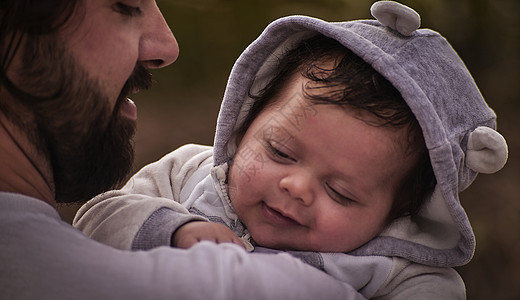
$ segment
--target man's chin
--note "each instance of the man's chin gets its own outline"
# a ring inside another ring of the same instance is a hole
[[[61,169],[55,171],[56,189],[56,201],[59,203],[64,203],[88,200],[97,195],[112,189],[120,188],[128,178],[133,165],[134,157],[133,137],[136,130],[135,121],[120,117],[116,123],[110,123],[108,129],[104,134],[101,132],[86,140],[74,156],[69,153],[60,156],[66,158],[60,162]]]

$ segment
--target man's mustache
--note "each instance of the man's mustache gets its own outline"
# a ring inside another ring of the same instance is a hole
[[[125,97],[132,93],[135,93],[141,90],[146,90],[150,88],[153,82],[151,73],[145,68],[141,64],[137,64],[134,69],[134,70],[126,82],[122,89],[121,96]]]
[[[153,82],[151,73],[145,68],[141,65],[137,64],[134,69],[132,73],[128,79],[125,83],[121,91],[116,102],[113,112],[112,112],[114,116],[118,116],[120,108],[126,100],[129,95],[133,93],[136,93],[141,90],[145,90],[150,88]]]

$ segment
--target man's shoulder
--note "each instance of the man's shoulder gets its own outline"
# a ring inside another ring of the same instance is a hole
[[[29,196],[17,193],[5,192],[0,192],[0,211],[1,221],[6,221],[8,219],[21,214],[32,215],[36,214],[42,217],[53,218],[59,220],[60,218],[58,212],[53,207],[42,200],[37,199]]]

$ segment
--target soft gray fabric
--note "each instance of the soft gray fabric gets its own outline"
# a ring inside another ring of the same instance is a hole
[[[364,299],[360,294],[347,284],[342,283],[286,254],[271,255],[246,253],[241,247],[230,244],[219,245],[204,241],[187,250],[161,247],[148,251],[121,251],[89,239],[79,231],[61,220],[56,210],[42,201],[22,195],[0,192],[0,299],[75,299],[79,300],[146,299],[313,299],[321,297],[325,299]]]
[[[193,217],[181,214],[168,208],[163,207],[153,212],[136,234],[131,246],[131,250],[149,250],[157,247],[171,244],[172,233],[170,228],[178,228],[182,225],[194,220]],[[148,228],[153,228],[153,234],[147,231]]]
[[[209,157],[213,150],[205,146],[191,144],[182,146],[159,160],[146,166],[133,176],[123,190],[103,194],[93,199],[79,211],[76,223],[88,236],[102,243],[119,247],[129,247],[132,240],[132,250],[141,250],[162,245],[170,246],[170,237],[184,222],[198,218],[226,226],[244,241],[250,241],[251,236],[232,208],[227,192],[227,165],[212,167],[214,161]],[[330,274],[329,280],[337,280],[350,286],[366,298],[402,299],[405,294],[407,299],[464,299],[464,286],[460,277],[453,269],[428,266],[393,257],[379,256],[355,256],[342,253],[325,253],[302,251],[286,251],[291,255],[316,268],[306,271],[305,277],[311,280],[314,272]],[[277,255],[285,251],[264,248],[257,246],[249,250],[256,254],[264,254]],[[436,245],[438,240],[421,237],[420,241]],[[162,207],[147,215],[142,213],[149,211],[149,207]],[[396,235],[408,232],[405,225],[402,231],[392,233]],[[250,268],[251,275],[263,270]],[[442,206],[436,207],[435,212],[442,212]],[[262,261],[269,269],[269,260]],[[137,223],[143,224],[139,228],[133,225]],[[301,281],[299,285],[306,285],[306,281]]]
[[[465,264],[471,259],[475,246],[474,235],[458,195],[473,182],[477,174],[465,165],[468,136],[478,127],[496,128],[495,115],[485,102],[465,65],[447,41],[435,31],[424,29],[414,30],[406,36],[373,20],[367,20],[333,23],[305,16],[290,16],[275,21],[244,51],[235,64],[229,79],[218,120],[214,154],[215,165],[219,165],[230,161],[235,152],[234,131],[244,119],[251,100],[248,96],[249,89],[258,90],[264,86],[272,74],[274,58],[300,40],[316,34],[322,34],[337,40],[367,62],[397,88],[417,118],[422,129],[433,167],[438,183],[434,195],[418,218],[398,221],[382,235],[352,253],[356,255],[378,255],[399,256],[419,263],[436,266],[456,266]],[[455,244],[446,245],[444,233],[437,230],[444,227],[451,240],[455,236]],[[432,212],[438,207],[445,209],[443,214]],[[504,141],[500,148],[508,152]]]

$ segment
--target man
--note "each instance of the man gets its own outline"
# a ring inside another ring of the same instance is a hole
[[[179,56],[177,43],[155,2],[151,0],[5,0],[0,3],[0,235],[0,294],[2,299],[194,299],[298,298],[354,299],[360,296],[349,287],[288,255],[247,254],[237,246],[202,243],[188,250],[173,249],[164,247],[142,252],[124,252],[100,244],[89,239],[60,219],[54,207],[59,203],[84,200],[116,186],[124,180],[130,168],[133,156],[131,141],[134,131],[137,113],[135,105],[126,96],[149,87],[151,80],[147,69],[159,68],[170,64]]]

